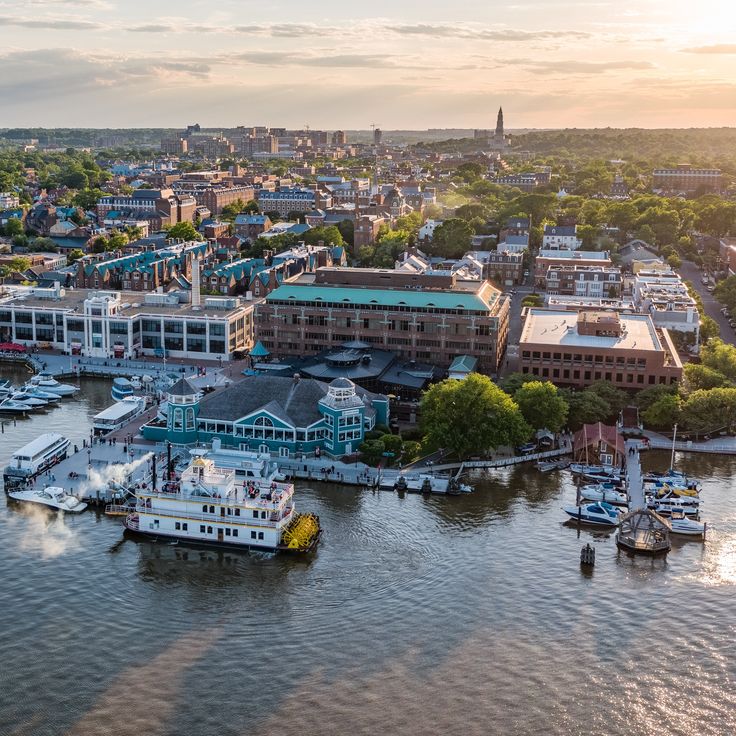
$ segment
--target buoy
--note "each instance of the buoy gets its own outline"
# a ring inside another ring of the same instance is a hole
[[[580,564],[588,566],[594,566],[595,562],[595,549],[588,543],[581,549],[580,560]]]

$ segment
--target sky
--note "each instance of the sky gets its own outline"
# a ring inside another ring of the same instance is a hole
[[[206,127],[260,125],[323,129],[367,129],[372,123],[385,129],[405,129],[494,127],[498,106],[504,107],[507,128],[612,127],[688,127],[736,125],[736,5],[730,0],[448,0],[372,0],[362,3],[338,0],[257,0],[0,0],[0,126],[87,127],[182,127],[195,121]]]

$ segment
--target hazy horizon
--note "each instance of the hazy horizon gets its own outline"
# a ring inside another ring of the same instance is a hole
[[[233,127],[242,123],[366,131],[373,122],[388,131],[493,127],[498,106],[503,105],[508,129],[732,127],[736,119],[736,83],[732,80],[736,51],[736,10],[719,1],[651,0],[509,0],[459,0],[451,8],[429,0],[417,8],[376,0],[368,8],[325,0],[308,6],[288,0],[265,5],[253,2],[182,0],[175,6],[155,0],[29,0],[23,6],[0,0],[0,31],[4,40],[2,89],[4,101],[0,127],[178,127],[196,120],[205,127]]]

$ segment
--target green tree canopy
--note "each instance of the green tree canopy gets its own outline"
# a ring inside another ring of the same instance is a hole
[[[437,227],[434,231],[431,244],[428,249],[432,255],[436,255],[445,258],[460,258],[470,249],[471,239],[474,233],[472,227],[465,220],[458,218],[450,218]]]
[[[559,395],[557,387],[550,382],[530,381],[523,384],[514,394],[514,398],[526,422],[534,429],[547,429],[553,432],[558,432],[565,426],[568,413],[568,406],[563,397]]]
[[[185,241],[198,241],[203,240],[202,236],[197,231],[192,223],[187,221],[183,221],[175,224],[167,229],[167,237],[173,239],[181,239]]]
[[[67,260],[68,264],[72,264],[84,256],[84,252],[80,249],[76,248],[70,251],[67,255]]]
[[[702,365],[719,372],[732,382],[736,382],[736,346],[725,343],[720,339],[716,338],[711,340],[701,348],[700,356]]]
[[[477,454],[483,454],[500,446],[515,446],[527,440],[531,434],[531,429],[525,421],[517,404],[486,376],[473,373],[461,381],[449,379],[431,386],[424,394],[421,401],[421,422],[428,446],[449,448],[461,459]]]
[[[312,228],[304,233],[303,239],[305,243],[312,245],[317,245],[321,240],[326,245],[343,246],[345,242],[341,233],[338,227],[334,225],[328,226],[320,226]]]
[[[684,366],[684,387],[687,393],[699,390],[707,390],[715,388],[726,387],[733,384],[722,372],[703,364],[699,364],[689,363]]]
[[[5,225],[4,228],[5,235],[10,237],[23,234],[24,230],[24,226],[21,220],[17,218],[10,218]]]
[[[578,391],[563,388],[558,391],[568,405],[568,426],[573,429],[578,429],[584,424],[588,424],[607,420],[611,415],[611,405],[595,392],[590,390]]]
[[[646,427],[657,429],[672,429],[673,426],[680,421],[682,406],[682,400],[678,395],[670,393],[662,395],[649,406],[642,414],[642,418]]]
[[[688,429],[697,432],[708,432],[724,427],[730,428],[736,421],[736,388],[715,388],[710,390],[699,390],[692,393],[684,403],[682,407],[682,421]]]

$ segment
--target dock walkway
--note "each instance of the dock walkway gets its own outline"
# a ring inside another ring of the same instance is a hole
[[[641,467],[639,451],[642,443],[638,440],[630,440],[626,442],[627,457],[626,455],[626,471],[627,489],[630,501],[629,506],[629,510],[643,509],[646,505],[643,484],[643,476]]]

